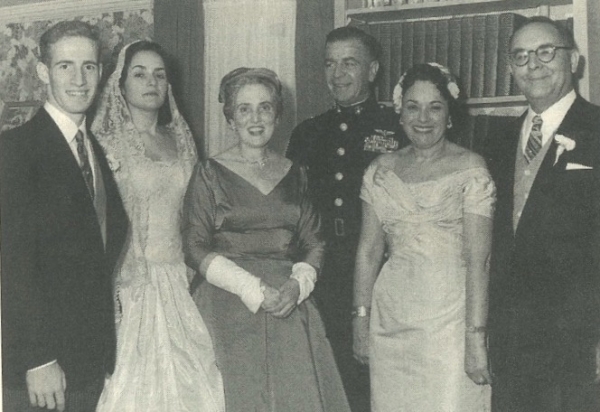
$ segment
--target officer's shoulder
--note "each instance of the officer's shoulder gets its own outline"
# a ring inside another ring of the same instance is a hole
[[[336,112],[336,108],[332,108],[313,116],[305,121],[305,122],[310,123],[321,123],[321,122],[330,120]]]
[[[301,131],[305,131],[315,129],[321,127],[325,124],[331,122],[332,116],[334,109],[331,109],[324,112],[311,117],[306,119],[301,122],[294,128],[294,132]]]

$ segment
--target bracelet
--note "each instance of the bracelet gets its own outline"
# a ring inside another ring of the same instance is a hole
[[[487,329],[486,326],[466,326],[465,331],[468,333],[486,333]]]
[[[368,307],[362,306],[357,306],[359,307],[355,307],[353,311],[351,313],[352,317],[366,317],[370,315],[370,310],[372,310]]]

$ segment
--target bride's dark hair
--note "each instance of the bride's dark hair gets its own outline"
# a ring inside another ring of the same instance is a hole
[[[168,64],[169,58],[166,53],[158,43],[146,40],[143,40],[130,44],[125,53],[124,65],[120,77],[119,83],[122,89],[123,88],[128,75],[128,70],[133,58],[138,52],[145,51],[150,51],[159,55],[164,62],[167,79],[170,83],[171,70]]]
[[[162,47],[158,43],[146,40],[142,40],[137,42],[130,44],[125,52],[124,64],[119,79],[119,85],[121,89],[123,89],[127,78],[132,59],[138,53],[144,51],[148,51],[156,53],[162,59],[165,66],[165,71],[167,78],[167,82],[171,85],[170,77],[171,73],[170,61],[169,57]],[[168,99],[165,98],[165,101],[159,110],[158,117],[158,125],[164,125],[171,122],[171,113]]]

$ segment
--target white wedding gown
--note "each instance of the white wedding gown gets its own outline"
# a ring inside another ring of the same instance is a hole
[[[187,271],[182,252],[180,226],[183,199],[196,157],[183,156],[174,161],[160,161],[149,159],[140,147],[134,147],[122,136],[111,138],[105,148],[130,219],[130,234],[116,281],[118,311],[117,360],[115,372],[106,382],[97,410],[101,412],[147,412],[190,411],[215,412],[224,410],[223,387],[220,373],[216,365],[212,342],[205,324],[189,294]]]

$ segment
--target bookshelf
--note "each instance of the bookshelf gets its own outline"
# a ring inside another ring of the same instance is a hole
[[[415,18],[419,19],[441,17],[452,15],[482,14],[539,7],[542,4],[549,7],[553,6],[568,5],[572,4],[570,0],[548,0],[544,1],[540,0],[440,0],[411,4],[397,4],[386,6],[363,8],[361,0],[347,0],[348,6],[346,12],[346,16],[372,22],[386,20],[408,19]]]
[[[579,91],[581,95],[595,103],[600,105],[600,81],[590,81],[590,77],[597,79],[600,75],[600,42],[594,42],[600,35],[600,28],[597,22],[600,17],[600,0],[424,0],[420,3],[404,4],[408,1],[387,1],[394,4],[376,7],[364,7],[368,0],[334,0],[336,27],[351,24],[375,30],[376,38],[380,30],[401,30],[393,27],[411,24],[419,37],[421,32],[430,37],[433,22],[459,20],[473,21],[468,25],[474,27],[475,35],[471,35],[476,49],[481,50],[485,47],[500,47],[494,44],[493,36],[486,35],[486,40],[480,39],[482,21],[487,18],[493,20],[492,16],[509,13],[525,16],[544,15],[571,25],[584,62],[582,77],[579,81]],[[474,114],[517,115],[523,111],[527,104],[523,96],[516,95],[488,95],[492,92],[481,80],[481,76],[495,75],[488,66],[483,71],[476,62],[468,69],[456,74],[462,78],[468,76],[469,89],[475,87],[476,97],[467,98],[468,110]],[[382,65],[389,64],[393,65],[404,60],[408,66],[422,58],[421,48],[415,56],[408,56],[404,51],[388,56]],[[399,75],[397,67],[385,76],[393,85]],[[379,100],[389,101],[390,92],[386,89]],[[452,56],[452,40],[443,40],[448,43],[449,49],[446,53]],[[382,47],[395,47],[391,43]],[[492,41],[492,46],[483,43]],[[497,66],[503,66],[499,60]]]

